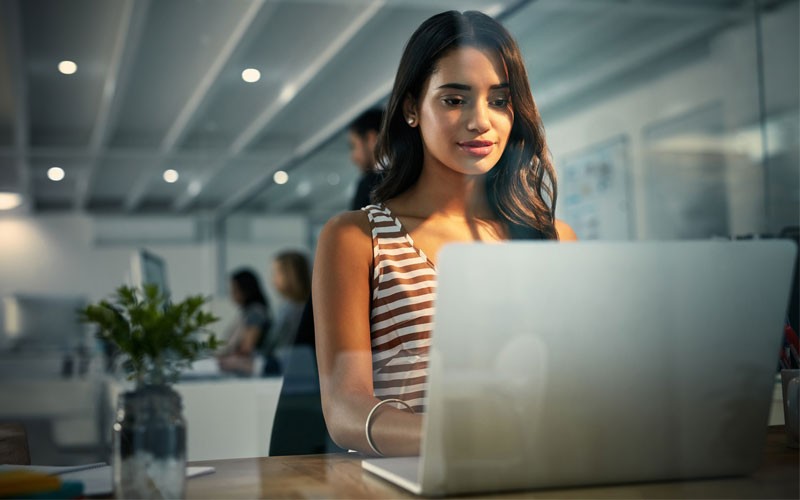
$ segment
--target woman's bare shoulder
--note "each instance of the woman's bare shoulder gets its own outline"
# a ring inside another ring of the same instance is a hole
[[[367,213],[361,210],[355,210],[341,213],[331,218],[324,226],[320,234],[318,245],[324,248],[331,247],[335,248],[340,246],[349,247],[353,250],[357,250],[366,244],[366,248],[371,248],[371,229]]]
[[[576,234],[569,224],[557,218],[555,225],[559,241],[577,241],[578,239]]]
[[[354,210],[340,213],[330,219],[323,228],[323,232],[329,232],[351,234],[349,233],[362,234],[369,237],[371,230],[368,216],[366,212],[362,210]]]

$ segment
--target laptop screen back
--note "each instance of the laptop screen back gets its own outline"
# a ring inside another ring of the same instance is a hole
[[[486,491],[737,474],[753,470],[761,455],[794,258],[795,246],[783,241],[738,242],[708,241],[656,243],[581,243],[569,245],[540,242],[450,245],[439,256],[439,276],[421,469],[422,491],[427,494]]]

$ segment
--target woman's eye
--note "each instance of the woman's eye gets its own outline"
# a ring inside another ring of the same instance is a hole
[[[443,102],[448,105],[452,106],[456,106],[464,104],[465,100],[461,98],[453,97],[443,98]]]
[[[502,108],[506,108],[509,104],[509,99],[505,98],[499,98],[501,99],[496,99],[491,101],[490,104],[495,107]]]

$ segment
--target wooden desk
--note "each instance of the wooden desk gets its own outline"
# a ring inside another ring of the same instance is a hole
[[[214,474],[192,479],[187,482],[187,498],[417,498],[409,493],[362,470],[360,457],[356,455],[336,454],[283,457],[272,457],[195,462],[191,465],[211,465],[217,468]],[[785,498],[800,499],[800,471],[798,467],[798,451],[785,447],[785,435],[782,426],[769,429],[763,464],[752,476],[724,479],[636,484],[632,485],[519,492],[491,495],[504,498]]]

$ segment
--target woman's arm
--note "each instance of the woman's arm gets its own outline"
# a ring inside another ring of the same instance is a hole
[[[577,241],[578,239],[576,234],[570,226],[565,222],[561,220],[557,219],[555,223],[557,233],[559,241]]]
[[[365,435],[365,422],[370,411],[380,400],[373,396],[372,362],[370,331],[370,303],[372,267],[372,242],[367,214],[360,212],[348,212],[333,219],[323,228],[318,243],[313,276],[314,317],[323,411],[330,436],[340,447],[372,454]],[[384,404],[373,416],[371,423],[372,442],[384,455],[414,455],[419,453],[422,417]]]
[[[257,326],[253,325],[240,324],[231,336],[224,350],[216,355],[221,370],[243,374],[251,374],[253,367],[253,354],[260,334],[260,330]]]
[[[239,354],[247,356],[251,355],[255,349],[260,335],[261,335],[261,328],[256,325],[243,325],[241,335],[241,340],[238,346],[237,351]]]

